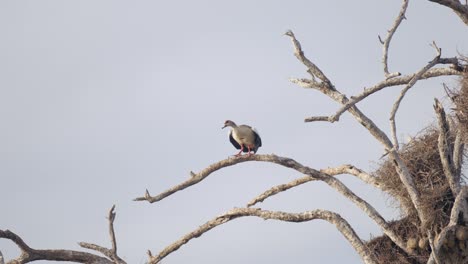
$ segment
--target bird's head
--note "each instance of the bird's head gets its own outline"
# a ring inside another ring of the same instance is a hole
[[[233,121],[229,120],[227,120],[224,122],[224,126],[221,128],[223,129],[229,126],[232,127],[236,127],[236,125]]]

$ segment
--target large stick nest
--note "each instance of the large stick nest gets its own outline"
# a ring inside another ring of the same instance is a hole
[[[374,172],[374,176],[378,178],[383,190],[398,202],[404,216],[422,232],[426,233],[427,227],[437,232],[448,223],[450,216],[450,211],[454,201],[446,176],[444,174],[438,148],[438,140],[439,132],[433,128],[428,128],[418,136],[414,138],[407,144],[402,149],[399,153],[401,158],[408,168],[411,174],[423,205],[422,209],[429,218],[426,223],[426,226],[420,226],[417,212],[406,189],[402,183],[394,165],[393,160],[388,159],[382,163],[380,168]],[[449,141],[453,142],[453,136],[449,136]]]
[[[423,206],[424,214],[429,217],[423,226],[420,222],[417,212],[405,187],[401,181],[392,159],[388,157],[373,174],[379,181],[383,189],[401,210],[403,218],[390,223],[390,228],[407,243],[407,249],[412,253],[409,255],[399,248],[385,235],[371,239],[367,244],[369,248],[376,256],[380,263],[425,263],[430,255],[427,238],[427,230],[436,235],[449,223],[451,210],[454,202],[454,198],[443,169],[439,154],[438,143],[439,132],[434,126],[426,129],[404,146],[399,153],[400,157],[406,165],[412,176]],[[455,105],[454,116],[448,141],[453,146],[456,130],[461,129],[465,144],[468,144],[468,71],[460,79],[460,90],[450,95]]]
[[[378,263],[385,264],[393,263],[403,264],[426,263],[430,252],[425,244],[422,249],[414,250],[414,254],[410,255],[406,254],[402,249],[397,246],[386,236],[380,236],[374,238],[367,242],[367,246],[371,252],[373,252],[377,259]],[[392,230],[402,237],[405,241],[409,241],[411,239],[416,239],[412,236],[418,232],[416,226],[409,221],[409,218],[404,218],[399,220],[390,222],[389,225]]]
[[[409,244],[413,243],[415,247],[410,249],[413,253],[409,255],[399,248],[386,236],[377,237],[368,242],[367,246],[373,251],[380,263],[422,263],[426,262],[430,254],[428,247],[426,236],[428,230],[434,233],[439,233],[441,229],[447,225],[450,219],[450,213],[454,202],[454,198],[444,173],[438,150],[438,139],[439,133],[436,129],[431,127],[422,132],[403,147],[399,152],[400,158],[404,161],[410,172],[423,205],[422,209],[428,217],[427,221],[423,227],[418,219],[418,213],[414,207],[410,197],[399,177],[392,159],[388,157],[373,174],[379,181],[383,190],[389,194],[399,207],[404,218],[390,223],[390,228],[399,236]],[[454,137],[449,135],[450,144],[453,143]],[[424,243],[420,248],[419,243]]]

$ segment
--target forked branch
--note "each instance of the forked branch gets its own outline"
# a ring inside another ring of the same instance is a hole
[[[383,45],[383,57],[382,59],[384,72],[386,79],[388,79],[401,75],[399,72],[390,73],[388,69],[388,53],[390,42],[398,27],[404,19],[406,19],[405,15],[409,0],[404,0],[400,11],[391,28],[388,32],[386,38],[382,41],[379,35],[379,38],[381,41]]]
[[[117,245],[116,241],[114,228],[113,223],[115,219],[116,213],[114,212],[115,206],[114,204],[109,211],[108,215],[109,227],[109,233],[112,247],[109,249],[95,244],[83,242],[78,243],[81,247],[97,251],[101,253],[106,256],[114,262],[112,263],[121,264],[125,263],[125,261],[120,258],[117,254]]]
[[[337,176],[335,175],[347,174],[355,176],[364,182],[377,188],[380,188],[379,182],[376,178],[361,170],[352,165],[346,164],[336,167],[323,169],[319,171],[326,174],[330,176]],[[287,183],[275,186],[269,189],[253,199],[247,204],[247,207],[250,207],[260,202],[262,202],[268,198],[277,194],[311,181],[315,181],[316,179],[309,176],[303,176]]]
[[[285,33],[285,35],[290,37],[293,44],[294,50],[294,54],[308,69],[307,71],[311,76],[310,84],[319,89],[328,89],[335,90],[333,85],[325,74],[311,61],[305,56],[300,44],[295,37],[294,33],[290,30]],[[322,82],[318,82],[316,78],[317,78]]]
[[[278,156],[272,154],[270,155],[261,155],[243,156],[229,159],[218,162],[207,168],[220,168],[233,165],[241,162],[250,161],[258,161],[269,162],[293,169],[311,178],[311,180],[319,180],[324,182],[354,203],[374,221],[392,241],[400,247],[405,250],[404,242],[390,229],[388,224],[382,216],[368,203],[354,193],[340,181],[336,178],[328,174],[324,173],[303,165],[292,159]],[[199,173],[194,175],[184,182],[171,188],[155,197],[147,196],[134,199],[138,201],[146,200],[152,202],[160,200],[176,192],[199,182],[210,175],[210,173],[205,173],[206,169]],[[343,166],[338,168],[326,169],[331,173],[347,173],[355,174],[359,177],[361,177],[367,181],[372,181],[370,176],[367,176],[361,171],[352,166]],[[286,190],[295,185],[306,182],[304,178],[299,180],[288,185],[282,186],[273,191],[272,194],[276,191]]]
[[[407,85],[410,81],[414,79],[416,73],[384,80],[378,83],[371,87],[364,89],[360,94],[352,96],[350,100],[341,107],[335,114],[328,116],[315,116],[306,118],[305,122],[325,121],[330,122],[334,122],[338,121],[342,114],[361,101],[371,95],[383,89],[390,87],[394,87],[402,85]],[[447,60],[451,62],[455,62],[455,64],[449,63],[452,65],[456,65],[456,67],[442,68],[432,68],[427,71],[421,76],[420,76],[419,80],[423,80],[442,76],[459,75],[461,74],[461,70],[459,70],[462,66],[458,64],[458,58],[440,58],[440,62],[437,64],[442,64],[443,61]],[[299,79],[291,78],[290,81],[304,88],[314,88],[309,86],[309,80],[303,79]]]
[[[17,258],[6,263],[9,264],[21,264],[39,260],[58,261],[97,264],[125,264],[126,262],[116,255],[116,245],[113,227],[113,223],[115,216],[114,210],[115,206],[113,206],[109,212],[109,216],[113,215],[109,220],[109,227],[111,231],[111,237],[113,248],[109,249],[96,245],[81,242],[79,243],[82,247],[95,250],[107,256],[108,258],[103,257],[86,252],[72,250],[56,249],[48,249],[44,250],[34,249],[29,246],[23,241],[21,237],[9,230],[0,230],[0,238],[9,239],[18,246],[21,251],[21,255]]]
[[[16,234],[9,230],[0,230],[0,238],[8,239],[15,243],[19,247],[21,251],[21,255],[17,258],[6,263],[9,264],[20,264],[27,263],[38,260],[59,261],[71,261],[79,263],[98,263],[109,264],[114,263],[106,258],[95,255],[90,253],[71,250],[42,250],[34,249],[30,247]]]

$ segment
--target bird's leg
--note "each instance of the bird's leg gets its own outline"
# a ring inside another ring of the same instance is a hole
[[[250,145],[247,146],[248,150],[248,155],[249,157],[253,154],[251,154],[251,149]]]
[[[242,145],[241,144],[241,148],[238,154],[234,155],[237,157],[241,156],[242,151],[244,150],[244,146]]]

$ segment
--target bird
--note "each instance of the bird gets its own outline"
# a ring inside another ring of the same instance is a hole
[[[230,141],[236,149],[240,149],[239,153],[235,155],[236,157],[240,156],[242,152],[247,152],[249,157],[251,154],[251,152],[256,153],[258,148],[262,146],[262,142],[258,132],[253,128],[247,125],[241,125],[237,126],[234,122],[230,120],[226,120],[222,129],[227,127],[231,127],[231,131],[229,133],[229,139]]]

